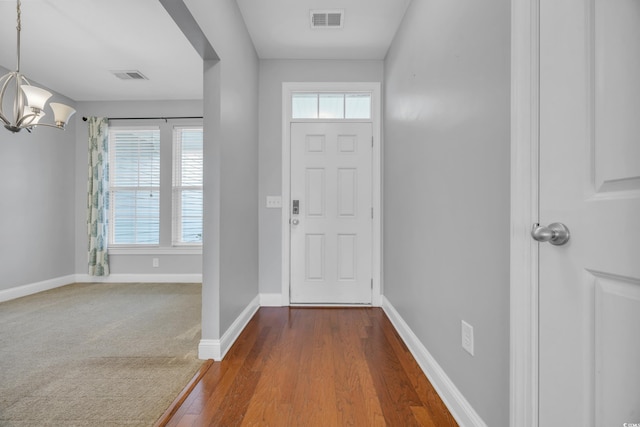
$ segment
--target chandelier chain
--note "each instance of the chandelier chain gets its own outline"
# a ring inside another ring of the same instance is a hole
[[[20,73],[20,53],[21,43],[20,39],[21,31],[21,1],[17,0],[17,28],[16,26],[17,32],[17,66],[16,71]]]
[[[21,29],[21,1],[19,0],[17,2],[17,30],[20,31]]]

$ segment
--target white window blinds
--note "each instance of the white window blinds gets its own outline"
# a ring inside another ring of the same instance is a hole
[[[173,190],[172,194],[173,202],[173,222],[172,227],[173,245],[190,245],[202,243],[203,180],[203,131],[201,127],[174,127],[173,160]]]
[[[112,245],[158,245],[160,225],[160,133],[158,128],[135,129],[111,128],[109,135],[109,151],[110,155],[109,174],[110,205],[109,212],[110,241]]]

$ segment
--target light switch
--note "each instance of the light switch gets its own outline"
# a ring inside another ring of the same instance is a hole
[[[267,196],[266,199],[266,207],[269,208],[281,208],[282,206],[282,200],[281,196]]]

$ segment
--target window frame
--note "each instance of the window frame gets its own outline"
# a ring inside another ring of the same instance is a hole
[[[172,175],[171,198],[172,205],[171,226],[171,237],[172,247],[202,247],[202,234],[200,242],[182,242],[182,192],[185,190],[193,190],[202,192],[202,196],[204,196],[204,178],[203,176],[201,185],[192,185],[188,186],[182,184],[182,153],[178,146],[179,144],[177,137],[178,132],[185,129],[200,129],[203,133],[203,128],[202,124],[198,125],[178,124],[172,126]],[[203,164],[202,168],[204,168],[204,133],[203,135],[202,144],[201,151],[202,149]],[[180,180],[180,184],[175,183]]]
[[[371,122],[374,113],[373,94],[370,90],[349,90],[345,91],[323,90],[297,90],[290,92],[289,102],[291,106],[289,119],[293,122],[319,121],[328,122],[334,121],[345,122]],[[347,118],[347,95],[369,95],[369,117],[355,117]],[[294,117],[294,99],[296,95],[316,95],[316,117]],[[342,118],[338,117],[321,117],[321,95],[338,95],[342,96]]]
[[[141,244],[114,244],[111,235],[113,227],[109,226],[109,236],[108,251],[110,255],[202,255],[202,244],[173,245],[173,202],[172,198],[173,188],[173,127],[203,128],[203,120],[199,118],[171,118],[169,119],[112,119],[109,130],[143,129],[160,128],[160,218],[159,243],[151,245]],[[111,205],[107,214],[111,219]],[[204,149],[204,134],[203,136],[203,151]]]
[[[162,139],[160,127],[155,125],[145,126],[133,125],[131,126],[110,126],[108,131],[109,135],[108,141],[109,147],[109,202],[107,216],[108,214],[108,248],[118,249],[133,248],[155,248],[160,247],[160,230],[162,226],[161,210],[162,190]],[[157,186],[117,187],[112,184],[112,178],[114,175],[112,167],[114,163],[115,153],[115,147],[111,137],[112,133],[120,131],[158,131],[159,150],[158,171],[158,181]],[[117,191],[128,190],[134,188],[138,191],[157,191],[158,197],[158,243],[152,243],[148,244],[142,243],[115,243],[115,220],[114,211],[115,201],[115,195]]]

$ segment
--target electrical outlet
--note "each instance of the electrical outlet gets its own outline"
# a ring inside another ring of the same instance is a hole
[[[281,196],[267,196],[266,199],[266,207],[269,208],[281,208],[282,206],[282,200]]]
[[[159,267],[159,258],[153,258],[152,261],[152,266],[155,268]]]
[[[467,351],[470,355],[474,356],[474,336],[473,327],[462,319],[461,325],[462,348]]]

